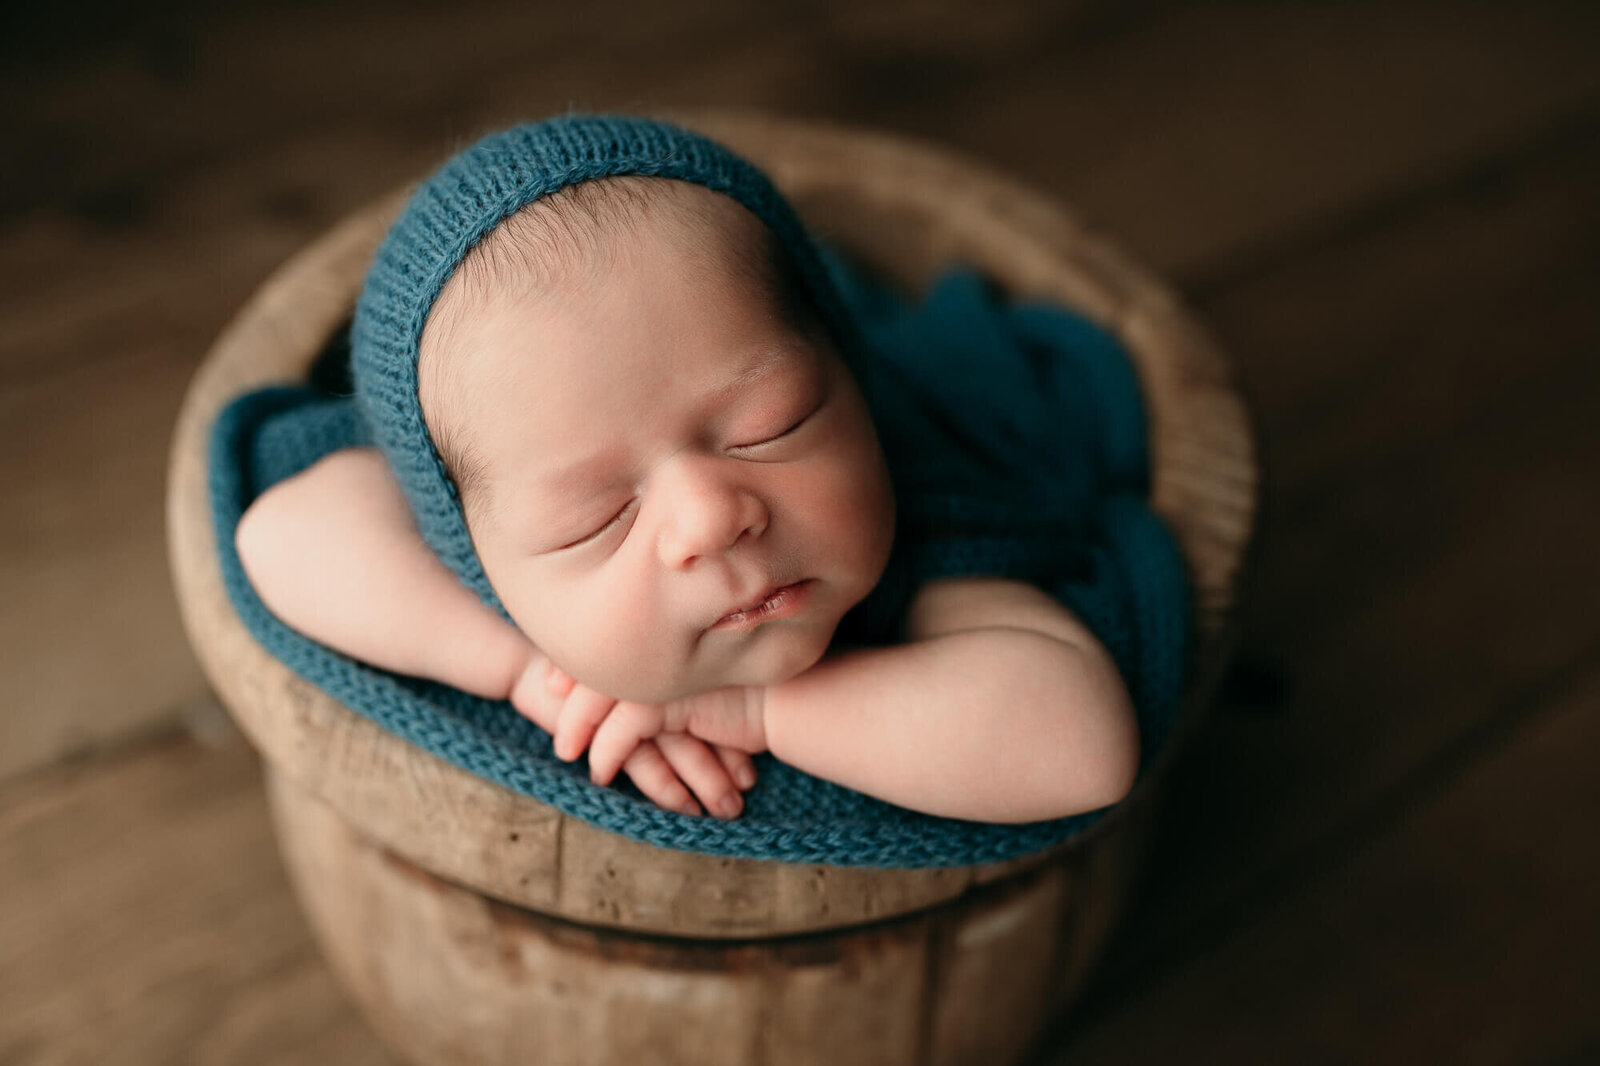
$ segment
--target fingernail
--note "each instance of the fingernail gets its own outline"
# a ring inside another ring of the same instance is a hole
[[[753,769],[748,767],[742,767],[736,774],[736,782],[741,789],[749,789],[756,783],[756,775]]]
[[[737,816],[742,808],[742,803],[736,795],[730,795],[722,798],[717,805],[718,814],[724,818],[733,818]]]
[[[701,807],[691,800],[686,802],[679,807],[677,812],[683,815],[691,817],[697,817],[702,814]]]

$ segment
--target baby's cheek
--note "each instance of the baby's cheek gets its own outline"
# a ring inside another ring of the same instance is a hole
[[[846,441],[841,446],[813,467],[807,482],[796,488],[821,528],[833,535],[860,538],[891,524],[893,512],[892,495],[886,473],[876,455],[862,449],[845,447]]]
[[[600,566],[587,559],[558,566],[534,562],[499,567],[489,575],[508,612],[531,641],[542,649],[557,665],[587,687],[618,698],[642,699],[647,692],[661,689],[676,677],[671,654],[673,633],[663,613],[654,582],[638,560],[616,555]]]
[[[570,584],[515,567],[502,566],[489,575],[496,592],[509,615],[524,635],[558,666],[585,685],[604,692],[595,682],[594,671],[598,661],[593,650],[605,644],[592,633],[604,616],[590,596]]]
[[[891,550],[895,525],[895,513],[892,490],[887,474],[880,463],[858,462],[845,464],[832,483],[833,495],[823,510],[826,515],[824,536],[831,538],[831,551],[845,571],[841,576],[857,598],[864,597],[881,578]]]
[[[577,657],[583,660],[589,672],[611,686],[610,694],[632,699],[648,699],[676,683],[675,634],[659,607],[649,582],[641,578],[624,578],[587,589],[582,606],[575,606],[568,616],[576,630]]]

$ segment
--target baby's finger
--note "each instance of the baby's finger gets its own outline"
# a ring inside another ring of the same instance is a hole
[[[561,709],[554,741],[555,755],[567,762],[578,758],[591,743],[597,727],[605,720],[616,704],[615,700],[580,685],[567,698]]]
[[[702,810],[673,770],[654,741],[643,741],[623,764],[623,770],[645,796],[661,808],[690,816],[701,816]]]
[[[510,695],[510,702],[516,711],[553,736],[556,730],[560,708],[560,701],[548,695],[545,691],[542,668],[532,667],[519,678]]]
[[[743,809],[742,798],[729,771],[705,741],[685,734],[664,733],[656,738],[662,754],[673,770],[710,812],[724,819],[736,818]]]
[[[551,661],[546,660],[546,671],[545,686],[548,693],[557,698],[565,698],[570,695],[576,684],[576,680],[563,671]]]
[[[741,790],[747,790],[755,785],[757,775],[751,755],[742,750],[721,745],[712,745],[712,749],[725,768],[736,786]]]
[[[626,759],[642,741],[656,737],[661,725],[661,713],[659,705],[619,701],[594,732],[589,744],[589,759],[592,782],[603,785],[609,784]]]

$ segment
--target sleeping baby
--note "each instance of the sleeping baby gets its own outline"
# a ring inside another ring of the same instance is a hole
[[[261,493],[236,527],[238,555],[262,602],[293,629],[359,661],[509,703],[552,736],[561,760],[588,759],[591,780],[605,786],[622,773],[658,807],[736,818],[762,752],[820,778],[926,814],[997,823],[1035,822],[1108,806],[1128,792],[1139,766],[1139,730],[1127,686],[1106,647],[1057,597],[1028,581],[972,573],[921,580],[898,603],[893,642],[856,643],[849,623],[873,598],[896,550],[896,488],[834,293],[794,231],[774,232],[768,191],[744,192],[715,156],[702,177],[683,157],[700,142],[673,128],[622,120],[622,129],[669,139],[668,166],[638,164],[639,146],[606,138],[576,147],[561,120],[533,130],[497,159],[463,153],[454,166],[527,169],[540,150],[578,158],[542,183],[488,182],[498,199],[444,193],[410,209],[474,216],[455,248],[389,243],[369,279],[353,338],[357,398],[371,421],[420,419],[429,446],[420,458],[390,446],[340,449]],[[384,268],[425,294],[416,308],[384,295]],[[433,498],[413,486],[436,476],[446,488]]]

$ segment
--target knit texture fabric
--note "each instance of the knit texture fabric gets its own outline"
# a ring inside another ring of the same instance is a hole
[[[642,120],[566,118],[493,136],[459,156],[420,189],[378,253],[351,332],[354,399],[307,386],[266,389],[240,397],[221,413],[212,433],[209,472],[220,562],[229,598],[257,641],[294,671],[386,729],[480,776],[596,825],[646,843],[716,855],[879,867],[962,865],[1010,859],[1060,843],[1097,821],[1104,811],[1022,826],[987,825],[908,812],[758,755],[760,779],[736,822],[687,817],[658,809],[630,786],[599,788],[589,783],[585,766],[556,759],[548,736],[505,704],[370,667],[296,634],[265,609],[244,574],[232,542],[239,517],[260,491],[341,447],[377,443],[391,460],[429,545],[484,602],[500,607],[473,552],[459,504],[424,427],[416,395],[416,348],[429,306],[468,248],[517,207],[572,181],[611,174],[646,173],[698,182],[731,196],[761,218],[784,244],[846,351],[874,419],[894,483],[899,519],[889,566],[878,587],[842,621],[836,640],[858,644],[896,641],[911,594],[923,581],[946,576],[1004,576],[1035,583],[1068,604],[1105,643],[1127,681],[1138,712],[1146,767],[1165,742],[1183,689],[1191,611],[1184,568],[1171,535],[1148,508],[1144,419],[1137,379],[1115,339],[1081,317],[1053,306],[1007,306],[969,270],[952,271],[910,307],[810,242],[788,206],[756,170],[696,135]]]

